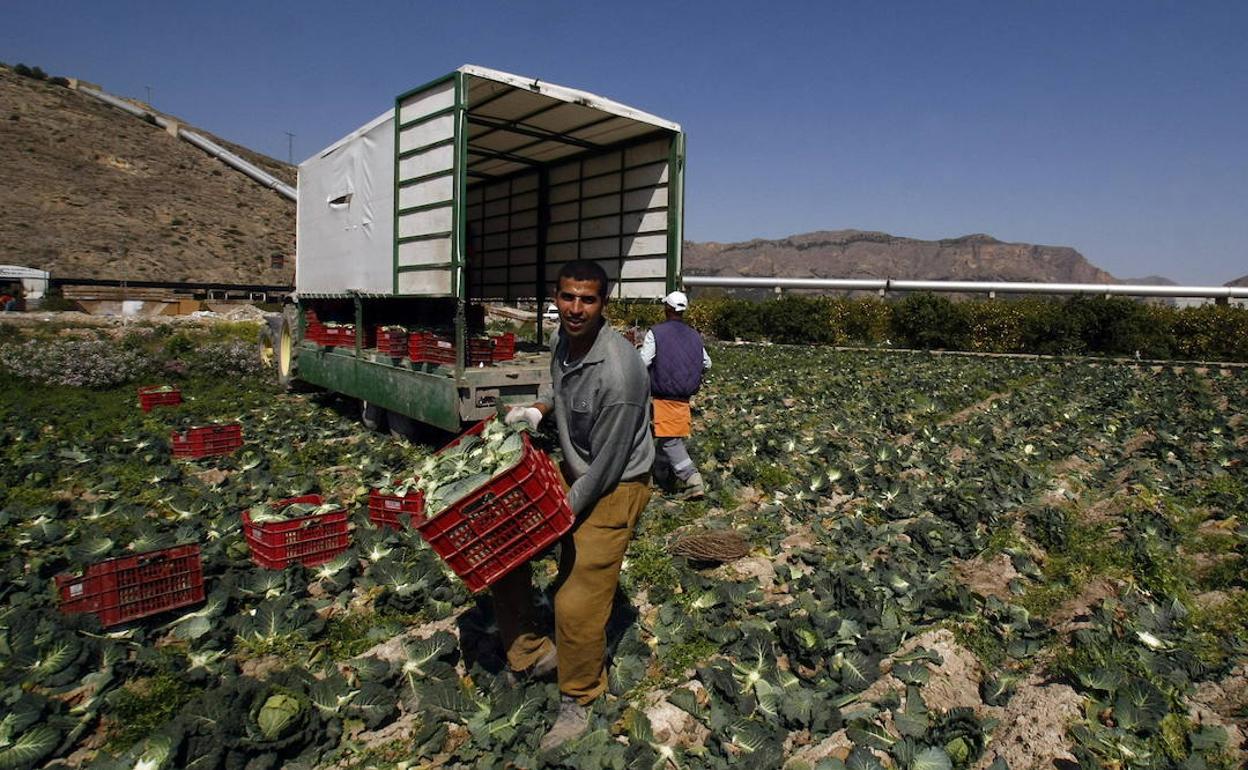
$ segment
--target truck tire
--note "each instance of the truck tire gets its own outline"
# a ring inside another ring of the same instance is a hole
[[[297,374],[298,354],[299,349],[297,344],[298,326],[297,311],[293,305],[288,305],[284,309],[280,322],[280,330],[275,341],[275,353],[278,381],[281,386],[289,390],[298,388]]]
[[[265,324],[261,326],[258,337],[258,356],[264,371],[271,373],[277,373],[277,348],[281,335],[283,319],[281,315],[271,315],[266,318]]]
[[[417,423],[408,416],[393,411],[385,410],[385,421],[389,427],[390,435],[395,438],[399,438],[411,441],[416,441],[418,433]]]
[[[365,400],[361,400],[360,404],[361,410],[361,422],[368,429],[372,431],[380,431],[386,422],[386,410]]]

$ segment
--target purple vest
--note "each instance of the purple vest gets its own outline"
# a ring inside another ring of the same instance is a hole
[[[673,320],[660,323],[651,329],[655,340],[656,354],[650,368],[651,394],[655,397],[667,399],[687,399],[698,391],[701,384],[703,365],[703,344],[700,334],[682,321]]]

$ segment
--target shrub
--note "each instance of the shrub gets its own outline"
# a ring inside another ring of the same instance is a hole
[[[899,341],[908,346],[925,349],[941,348],[950,349],[964,349],[967,336],[966,321],[958,306],[947,298],[926,292],[908,295],[893,307],[893,329]]]
[[[192,367],[201,374],[221,375],[234,374],[254,374],[264,370],[254,345],[236,340],[222,342],[211,343],[198,347],[190,357]]]
[[[895,344],[908,347],[957,349],[984,352],[1060,355],[1110,355],[1233,361],[1248,361],[1248,308],[1210,305],[1180,309],[1171,306],[1146,304],[1126,298],[1076,297],[1067,299],[1029,298],[956,302],[926,293],[910,295],[899,301],[887,302],[874,297],[856,299],[790,294],[779,299],[757,301],[711,296],[694,300],[685,318],[696,329],[719,338],[806,344]]]
[[[32,78],[38,80],[45,80],[49,77],[39,66],[29,67],[22,63],[18,63],[14,68],[14,72],[19,75]]]
[[[768,338],[775,342],[795,344],[808,343],[832,344],[838,341],[838,330],[831,300],[824,298],[788,294],[763,305],[763,318]]]
[[[961,303],[958,307],[961,314],[965,331],[965,346],[967,350],[979,352],[1006,353],[1023,351],[1024,322],[1025,318],[1024,308],[1015,302],[1000,302],[990,300]]]
[[[759,303],[738,300],[725,302],[711,324],[711,331],[717,338],[729,340],[736,339],[759,340],[765,339],[769,336],[763,320],[763,315]]]
[[[55,339],[51,340],[31,340],[21,344],[11,344],[0,348],[0,367],[9,374],[43,384],[96,388],[103,388],[131,381],[149,372],[153,365],[152,360],[141,351],[126,348],[105,340]]]
[[[891,338],[892,314],[892,306],[878,298],[844,300],[845,315],[843,325],[845,336],[851,341],[870,345],[888,342]]]
[[[169,337],[164,346],[164,353],[171,358],[181,358],[186,356],[192,352],[197,348],[197,343],[188,335],[182,332],[178,332]]]

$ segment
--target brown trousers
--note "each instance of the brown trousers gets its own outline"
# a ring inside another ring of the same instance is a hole
[[[555,643],[557,651],[558,681],[561,693],[585,705],[607,690],[605,665],[606,627],[617,587],[622,561],[640,514],[650,499],[651,492],[648,480],[621,483],[599,501],[560,543],[559,571],[555,592]],[[510,669],[523,672],[550,652],[552,641],[536,628],[530,565],[526,563],[500,579],[491,588],[497,622]]]

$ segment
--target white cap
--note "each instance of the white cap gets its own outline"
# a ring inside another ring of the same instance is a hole
[[[684,312],[688,306],[688,299],[685,293],[680,291],[674,291],[665,296],[663,303],[678,312]]]

